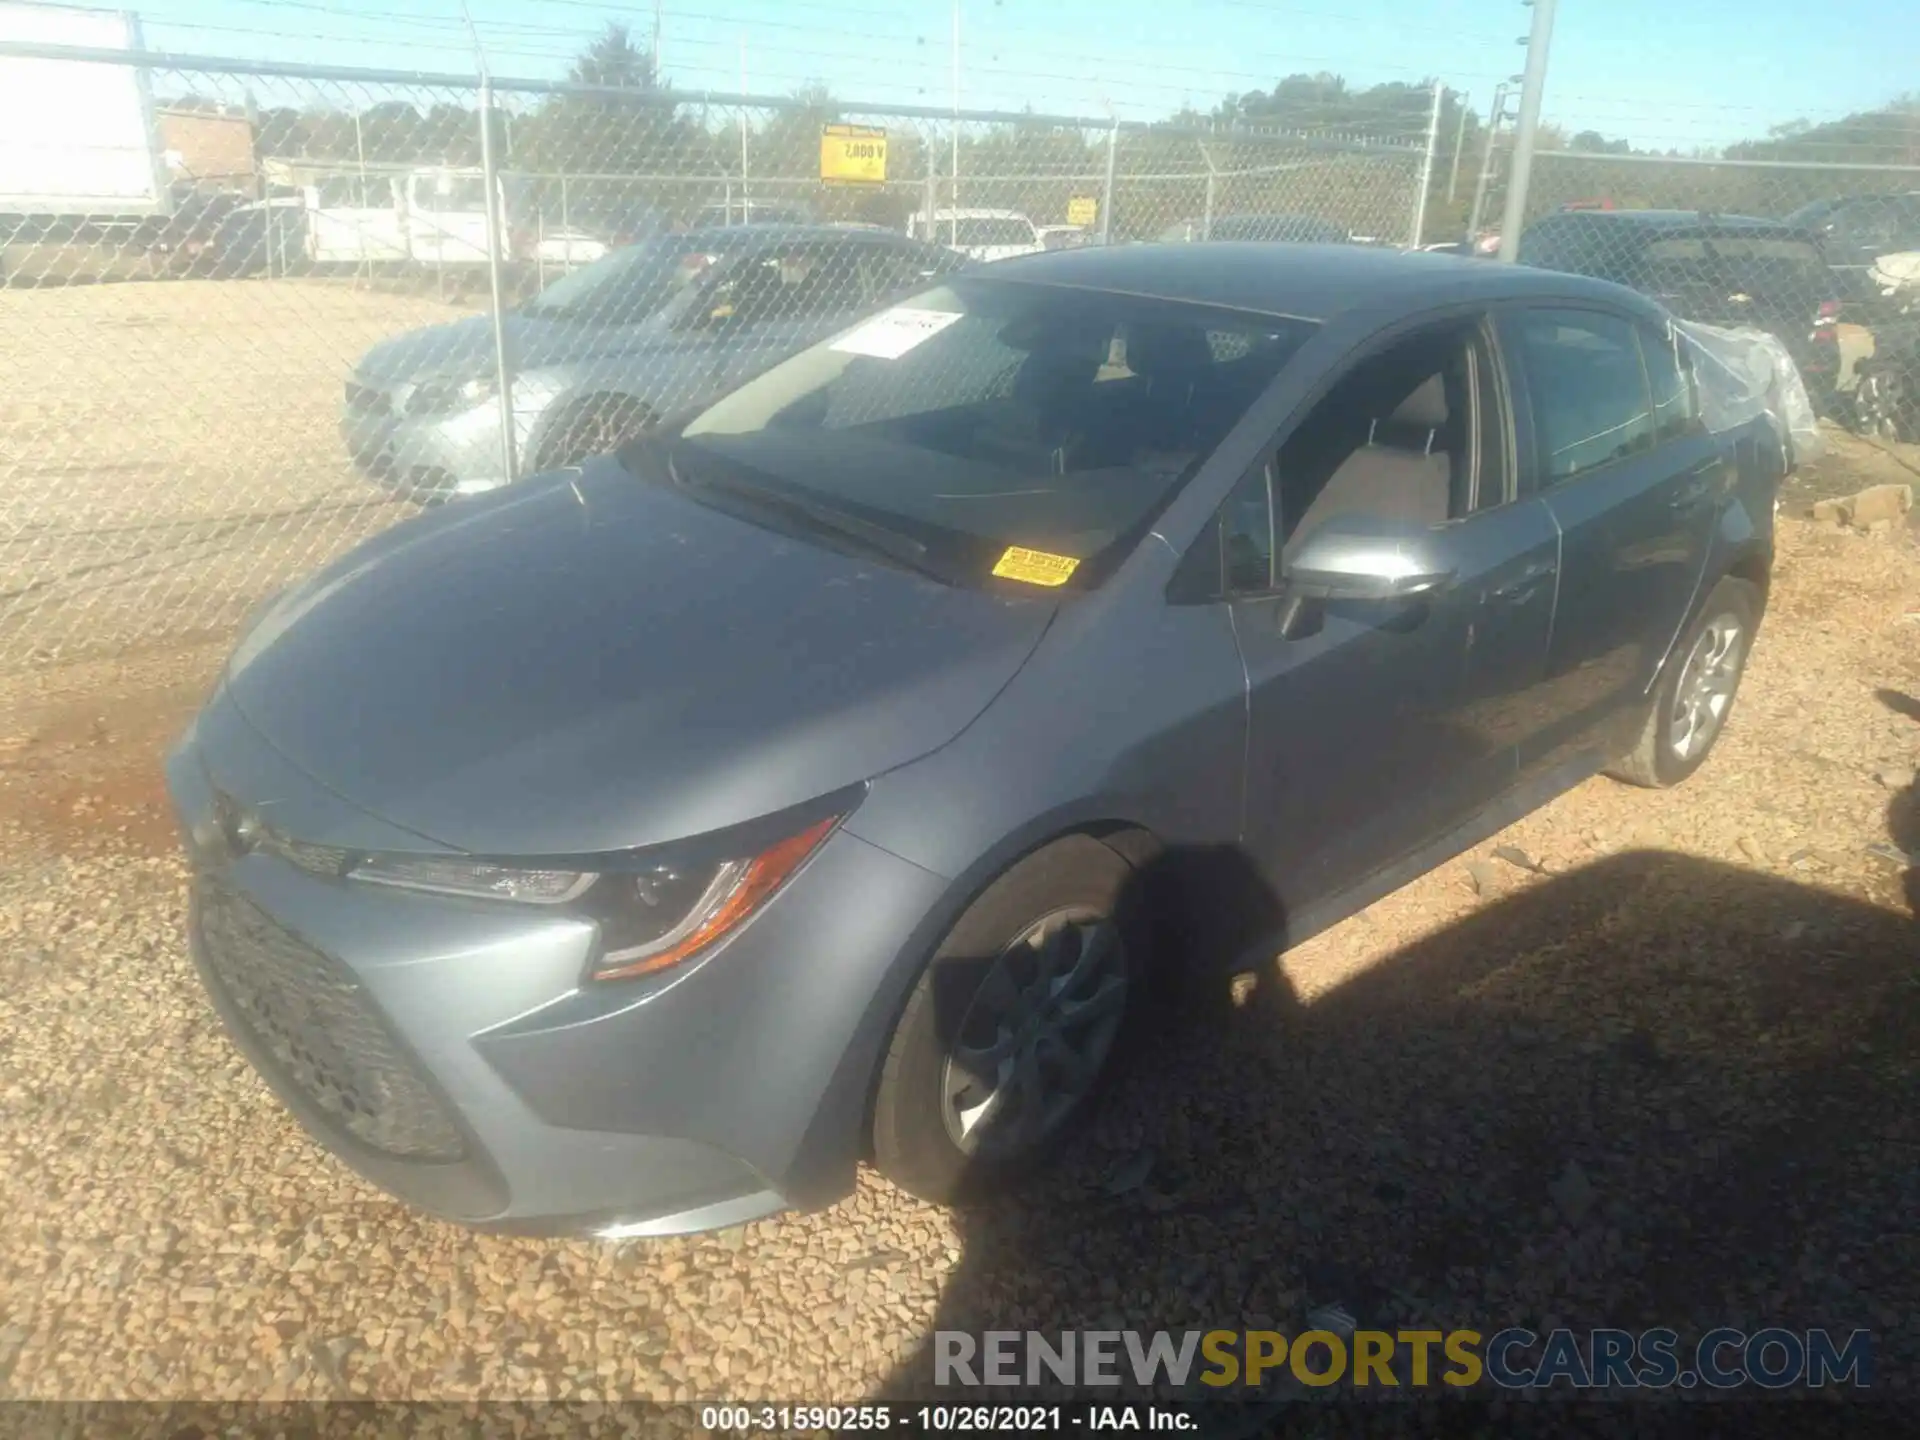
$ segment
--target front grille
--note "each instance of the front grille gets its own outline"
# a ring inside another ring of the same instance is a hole
[[[345,400],[348,410],[359,414],[381,415],[388,414],[390,407],[389,397],[385,392],[349,381],[345,387]]]
[[[451,1115],[409,1059],[345,965],[299,939],[216,876],[199,879],[199,928],[206,968],[259,1049],[278,1067],[280,1077],[356,1140],[389,1156],[410,1160],[453,1161],[463,1157],[465,1146]]]

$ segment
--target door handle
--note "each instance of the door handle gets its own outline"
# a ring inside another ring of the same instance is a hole
[[[1549,563],[1538,563],[1526,567],[1519,575],[1492,590],[1487,598],[1492,601],[1511,606],[1523,605],[1542,591],[1557,573],[1557,566]]]
[[[1676,512],[1688,512],[1699,509],[1711,496],[1713,488],[1708,481],[1696,479],[1685,484],[1669,501],[1669,508]]]

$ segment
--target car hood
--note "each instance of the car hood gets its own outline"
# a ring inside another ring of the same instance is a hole
[[[496,364],[491,316],[481,315],[403,333],[373,346],[355,368],[360,380],[388,386],[430,377],[468,378],[492,374]],[[672,343],[672,335],[649,322],[622,326],[508,313],[502,326],[510,362],[516,370],[531,370],[550,365],[580,362],[617,354],[627,354]]]
[[[609,459],[405,521],[275,600],[246,633],[229,664],[224,686],[241,715],[283,756],[346,801],[437,844],[494,856],[583,853],[645,846],[738,824],[876,776],[944,745],[980,714],[1031,654],[1059,603],[963,590],[712,510]]]

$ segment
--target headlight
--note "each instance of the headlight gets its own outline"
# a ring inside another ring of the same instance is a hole
[[[448,414],[476,407],[493,398],[496,393],[494,377],[486,376],[460,382],[436,380],[418,382],[406,398],[405,409],[409,415]]]
[[[361,857],[346,871],[350,879],[399,888],[547,906],[565,906],[599,925],[600,941],[590,974],[597,980],[621,979],[652,973],[683,962],[723,938],[757,910],[825,840],[849,808],[843,807],[770,841],[763,837],[734,855],[717,854],[710,843],[679,857],[666,850],[610,858],[590,869],[532,868],[455,857],[384,855]]]

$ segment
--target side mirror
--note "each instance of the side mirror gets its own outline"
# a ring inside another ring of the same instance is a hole
[[[1419,600],[1447,588],[1456,572],[1441,551],[1441,533],[1429,527],[1355,514],[1332,517],[1308,535],[1286,563],[1283,577],[1286,599],[1281,614],[1282,634],[1294,639],[1317,631],[1327,602],[1386,602]]]

